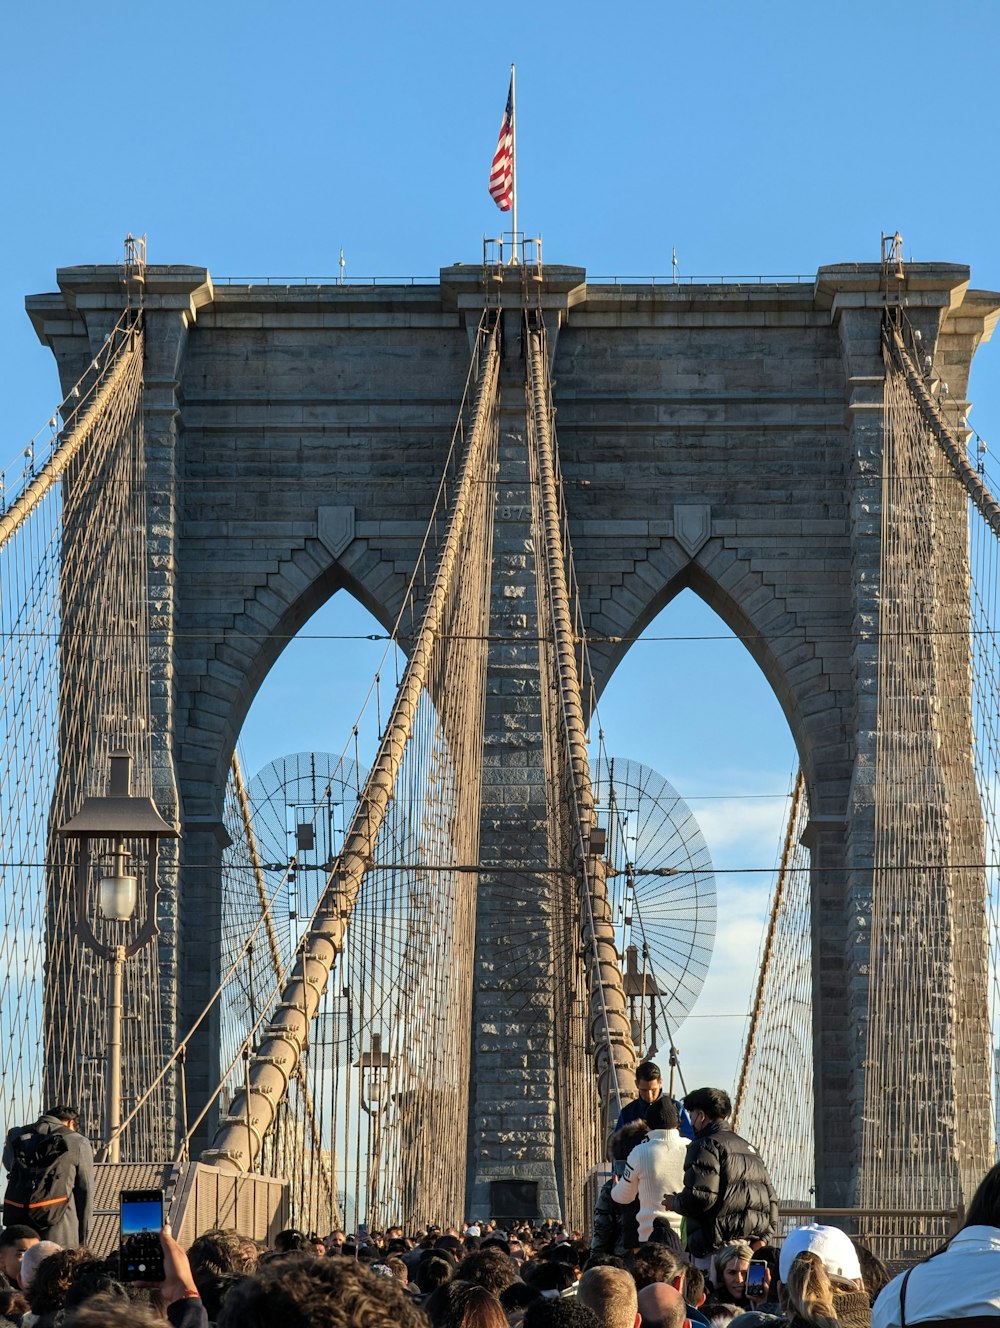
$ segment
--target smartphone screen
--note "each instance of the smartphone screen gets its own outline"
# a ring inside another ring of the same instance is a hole
[[[759,1297],[764,1295],[766,1290],[766,1277],[767,1265],[765,1261],[752,1261],[747,1272],[745,1290],[747,1297]]]
[[[120,1192],[120,1223],[121,1235],[119,1261],[121,1279],[127,1282],[144,1281],[161,1282],[165,1276],[159,1233],[163,1225],[164,1210],[162,1190],[135,1190]]]

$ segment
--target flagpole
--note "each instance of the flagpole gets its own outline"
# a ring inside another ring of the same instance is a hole
[[[515,65],[511,63],[511,134],[512,170],[512,263],[518,263],[517,244],[517,181],[516,158],[516,107],[515,84]]]

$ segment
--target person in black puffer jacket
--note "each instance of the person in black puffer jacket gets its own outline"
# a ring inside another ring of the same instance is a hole
[[[702,1088],[685,1095],[684,1103],[696,1132],[685,1159],[684,1188],[678,1193],[664,1196],[665,1206],[685,1217],[688,1253],[702,1261],[730,1242],[757,1238],[768,1239],[777,1228],[778,1210],[777,1199],[761,1156],[751,1144],[725,1126],[732,1108],[729,1095],[720,1089]]]

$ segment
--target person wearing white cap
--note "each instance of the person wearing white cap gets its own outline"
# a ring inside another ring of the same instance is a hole
[[[840,1228],[814,1223],[792,1230],[786,1237],[779,1253],[779,1277],[786,1298],[797,1257],[806,1253],[814,1256],[822,1265],[836,1317],[843,1328],[867,1328],[871,1321],[871,1309],[865,1289],[858,1255],[849,1237]]]
[[[970,1201],[963,1226],[945,1248],[891,1280],[876,1300],[872,1313],[872,1328],[935,1328],[939,1325],[990,1322],[1000,1323],[1000,1164],[987,1173]]]
[[[781,1246],[779,1257],[779,1275],[783,1283],[787,1283],[787,1275],[793,1261],[798,1254],[808,1251],[817,1255],[824,1265],[829,1276],[836,1277],[854,1284],[858,1289],[863,1289],[863,1281],[858,1255],[849,1237],[840,1228],[814,1223],[791,1230]]]

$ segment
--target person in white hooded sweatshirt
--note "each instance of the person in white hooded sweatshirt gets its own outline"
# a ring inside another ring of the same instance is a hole
[[[656,1217],[664,1217],[679,1238],[682,1218],[680,1214],[667,1211],[663,1205],[664,1193],[674,1193],[683,1188],[685,1158],[689,1141],[680,1136],[677,1108],[666,1093],[647,1107],[646,1113],[649,1135],[629,1155],[623,1175],[611,1189],[613,1201],[625,1204],[639,1197],[638,1225],[640,1242],[647,1243],[651,1236]]]

